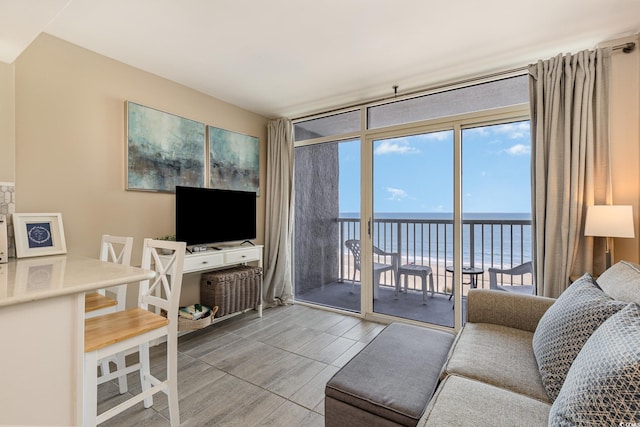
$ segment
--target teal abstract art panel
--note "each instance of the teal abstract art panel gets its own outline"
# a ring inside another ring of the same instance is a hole
[[[210,168],[209,187],[217,189],[259,192],[259,138],[209,126],[208,130],[209,136],[209,154]]]
[[[126,189],[137,190],[167,192],[175,192],[175,185],[201,187],[205,186],[205,124],[130,102],[127,102],[127,166]]]

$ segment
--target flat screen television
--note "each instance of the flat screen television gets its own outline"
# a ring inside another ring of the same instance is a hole
[[[256,193],[252,192],[176,186],[176,240],[186,242],[188,246],[207,246],[215,243],[245,241],[256,238]]]

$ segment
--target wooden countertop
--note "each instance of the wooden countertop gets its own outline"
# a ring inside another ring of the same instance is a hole
[[[125,283],[131,283],[155,277],[155,272],[135,267],[130,267],[86,257],[63,255],[54,256],[14,259],[5,264],[0,264],[0,307],[8,306],[94,290]]]

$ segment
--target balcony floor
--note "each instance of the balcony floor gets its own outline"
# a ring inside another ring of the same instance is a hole
[[[395,294],[395,288],[381,285],[378,299],[374,301],[374,312],[444,326],[453,327],[454,317],[453,300],[449,300],[449,295],[436,293],[432,297],[429,293],[425,305],[422,300],[422,292],[409,290],[407,294],[401,291],[396,299]],[[342,283],[333,282],[301,294],[296,294],[296,300],[360,313],[360,285],[357,281],[351,293],[352,285],[349,280]],[[463,311],[466,307],[466,297],[463,301]]]

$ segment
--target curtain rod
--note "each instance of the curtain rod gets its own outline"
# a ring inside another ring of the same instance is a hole
[[[524,66],[508,70],[496,72],[478,77],[474,77],[453,82],[411,91],[401,94],[402,97],[407,97],[432,91],[480,81],[497,77],[506,76],[511,74],[516,75],[527,70],[529,66]],[[347,110],[366,105],[376,103],[397,99],[397,92],[396,94],[360,102],[324,111],[293,118],[292,121],[297,121],[321,115],[329,115],[341,111]],[[626,54],[633,52],[636,46],[636,42],[629,42],[618,45],[612,46],[612,51],[621,51]],[[398,86],[393,86],[396,92]]]

